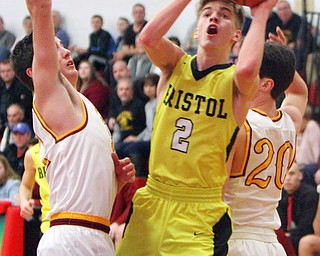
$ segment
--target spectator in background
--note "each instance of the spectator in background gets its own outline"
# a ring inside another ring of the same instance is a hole
[[[117,21],[117,27],[118,33],[119,33],[117,38],[116,39],[116,48],[114,54],[122,48],[124,44],[124,34],[126,30],[129,25],[130,24],[128,19],[124,17],[119,17]],[[103,72],[103,75],[105,79],[113,89],[114,87],[114,85],[113,85],[115,82],[112,72],[114,62],[114,58],[108,62],[107,63],[105,68]]]
[[[301,182],[303,175],[297,164],[293,164],[286,176],[284,182],[282,193],[282,197],[279,203],[277,210],[281,220],[281,228],[286,232],[289,237],[292,244],[297,254],[298,254],[298,248],[300,239],[304,236],[308,234],[314,233],[312,225],[317,209],[318,205],[318,194],[315,188],[303,182]]]
[[[123,78],[118,81],[117,88],[117,94],[121,102],[121,106],[116,110],[116,121],[119,126],[119,134],[114,136],[115,145],[116,151],[119,157],[122,158],[122,150],[126,145],[126,139],[131,135],[137,136],[145,127],[146,120],[144,110],[144,104],[139,99],[135,98],[134,99],[133,83],[130,78]]]
[[[147,54],[145,50],[141,44],[139,40],[139,34],[137,34],[136,39],[136,52],[129,60],[128,65],[128,69],[130,70],[132,81],[133,79],[135,97],[140,99],[141,100],[145,103],[147,100],[144,94],[142,89],[143,83],[143,79],[147,74],[151,73],[154,67]]]
[[[26,152],[28,148],[28,143],[31,137],[31,131],[28,125],[29,124],[23,123],[25,122],[21,122],[13,126],[12,130],[13,136],[13,143],[8,145],[4,151],[3,154],[5,155],[9,162],[12,167],[15,171],[20,177],[21,180],[24,170],[24,157]]]
[[[315,218],[314,219],[313,224],[314,234],[310,234],[305,236],[301,238],[299,245],[299,256],[310,256],[319,255],[320,251],[320,205],[318,202],[318,206]],[[320,184],[318,179],[317,188],[317,192],[320,193]]]
[[[148,22],[145,19],[145,8],[143,4],[138,3],[133,6],[132,11],[132,15],[134,22],[128,26],[124,34],[123,41],[124,41],[123,45],[120,50],[118,50],[114,53],[113,58],[114,61],[120,60],[124,60],[127,62],[134,53],[135,55],[136,51],[135,44],[136,36]]]
[[[13,136],[12,129],[14,125],[24,120],[24,110],[21,105],[17,103],[12,103],[7,109],[7,119],[8,121],[5,127],[2,139],[1,138],[0,148],[0,152],[3,152],[9,144],[13,143]]]
[[[6,112],[9,105],[13,103],[18,103],[22,106],[25,111],[25,120],[28,124],[32,124],[32,92],[23,85],[15,75],[15,73],[9,60],[0,61],[0,119],[3,125],[7,122]]]
[[[156,74],[147,74],[143,80],[143,91],[146,96],[148,100],[144,107],[146,118],[146,126],[144,130],[137,135],[131,135],[124,139],[125,144],[123,145],[122,150],[119,154],[124,156],[128,156],[135,165],[136,173],[136,183],[143,184],[143,186],[146,182],[148,174],[148,169],[147,165],[150,153],[150,144],[153,127],[153,123],[157,105],[157,87],[159,80],[159,76]]]
[[[104,119],[106,119],[108,115],[110,99],[110,90],[105,80],[95,70],[92,63],[91,64],[88,60],[84,60],[80,62],[78,69],[79,75],[76,88],[81,93],[90,100],[99,112]]]
[[[30,34],[32,31],[32,20],[30,16],[28,14],[23,20],[22,24],[26,35]]]
[[[15,202],[15,198],[19,193],[20,180],[19,177],[12,168],[9,163],[6,157],[2,155],[0,155],[0,200],[6,200],[10,201],[14,206]]]
[[[281,27],[281,21],[279,17],[275,11],[271,11],[271,13],[269,15],[268,22],[267,20],[266,31],[265,38],[267,41],[269,33],[276,34],[276,30],[277,26]]]
[[[168,39],[178,46],[181,47],[181,43],[180,39],[176,36],[169,36]]]
[[[69,40],[69,36],[67,32],[61,27],[61,22],[62,22],[60,13],[56,10],[52,10],[52,15],[54,26],[55,33],[57,37],[61,40],[62,43],[65,48],[68,48],[69,46],[70,41]]]
[[[188,54],[192,55],[196,54],[197,50],[197,41],[194,37],[194,33],[197,25],[197,21],[194,21],[188,28],[183,41],[183,47],[182,47]]]
[[[266,27],[265,39],[267,40],[269,35],[269,33],[274,34],[276,34],[276,28],[281,25],[281,21],[279,17],[276,12],[272,10],[269,15],[267,22]],[[242,34],[244,37],[247,33],[252,21],[252,18],[250,13],[250,9],[244,8],[245,13],[244,16],[244,25],[242,30]]]
[[[293,12],[289,3],[287,0],[280,0],[277,5],[277,13],[281,21],[280,26],[286,35],[287,41],[288,46],[294,51],[296,58],[296,69],[302,77],[306,80],[306,63],[307,55],[312,51],[313,45],[313,37],[311,33],[311,26],[306,20],[299,15]]]
[[[303,134],[301,138],[300,139],[298,150],[297,149],[296,161],[302,168],[307,165],[314,164],[316,164],[320,156],[320,113],[318,112],[313,112],[315,113],[311,114],[311,118],[307,123],[303,132]]]
[[[296,153],[296,161],[303,172],[303,182],[304,182],[313,186],[316,187],[315,177],[318,167],[319,169],[320,149],[320,114],[317,110],[312,113],[310,108],[310,114],[307,110],[305,113],[304,119],[304,129],[300,135],[299,133],[298,140],[299,146]]]
[[[249,7],[245,6],[243,6],[244,14],[244,23],[242,29],[242,36],[245,36],[247,33],[250,27],[252,20],[251,12]]]
[[[241,39],[232,46],[230,58],[230,62],[231,62],[235,64],[237,63],[240,50],[244,40],[244,37],[241,38]]]
[[[290,5],[288,1],[284,0],[280,0],[277,5],[277,14],[281,22],[280,27],[284,33],[286,37],[287,41],[287,43],[290,49],[294,50],[296,45],[297,39],[301,24],[301,18],[298,14],[294,13],[293,12]]]
[[[124,44],[124,36],[125,32],[129,25],[130,24],[128,19],[124,17],[119,17],[117,23],[117,29],[119,34],[116,40],[116,51],[120,50]]]
[[[298,146],[299,146],[304,134],[304,132],[308,123],[311,119],[313,114],[312,115],[313,110],[312,112],[312,107],[309,105],[307,105],[303,118],[302,126],[301,127],[300,131],[298,135]]]
[[[113,77],[114,82],[112,86],[111,87],[112,89],[110,101],[109,118],[108,123],[109,129],[114,130],[116,125],[116,113],[118,108],[121,107],[121,101],[118,96],[117,93],[117,84],[119,80],[126,78],[130,78],[131,76],[130,71],[128,68],[127,63],[123,60],[119,60],[114,63],[114,64],[112,68],[113,70]]]
[[[4,59],[10,51],[15,41],[16,37],[14,34],[9,31],[5,29],[3,17],[0,17],[0,59]]]
[[[103,70],[108,62],[112,57],[116,47],[115,42],[110,33],[102,28],[103,26],[103,19],[101,15],[93,15],[91,19],[91,24],[93,31],[89,36],[89,46],[87,49],[79,48],[75,48],[71,49],[76,53],[80,55],[74,59],[77,67],[80,61],[84,59],[88,59],[93,64],[97,71]]]

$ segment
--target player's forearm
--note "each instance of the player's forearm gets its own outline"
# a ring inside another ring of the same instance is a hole
[[[168,4],[153,17],[146,25],[142,31],[140,35],[140,40],[149,45],[153,44],[159,41],[168,31],[187,5],[190,3],[190,0],[173,0]]]
[[[27,0],[28,7],[33,23],[33,34],[34,56],[34,67],[44,70],[48,71],[53,69],[58,71],[58,63],[55,43],[54,39],[55,35],[54,28],[51,11],[52,2],[49,0],[40,0],[36,1],[32,0]]]
[[[306,107],[308,99],[308,90],[306,84],[299,74],[297,73],[299,72],[295,72],[294,78],[292,82],[285,92],[286,96],[281,106],[281,108],[283,108],[293,106],[299,111],[301,117],[301,119],[304,114]]]
[[[265,37],[266,25],[269,13],[266,10],[265,12],[257,13],[255,17],[253,17],[251,25],[249,30],[245,38],[240,50],[238,60],[236,67],[237,73],[240,79],[246,79],[250,80],[256,77],[259,73],[260,67],[262,62],[264,45],[265,41]]]
[[[304,81],[297,71],[296,71],[292,82],[285,92],[286,94],[287,95],[292,94],[299,95],[303,101],[303,98],[306,102],[307,101],[308,95],[308,91],[306,83]]]
[[[21,183],[19,190],[19,194],[20,204],[21,206],[24,202],[25,203],[31,199],[32,195],[32,190],[27,188],[27,187],[22,184]]]

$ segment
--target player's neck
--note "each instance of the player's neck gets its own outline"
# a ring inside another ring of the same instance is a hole
[[[206,69],[215,65],[224,64],[228,63],[229,59],[229,53],[227,52],[222,51],[218,49],[216,50],[212,50],[210,53],[202,51],[198,51],[197,56],[197,67],[199,71],[205,70]]]
[[[278,112],[277,108],[276,107],[275,101],[267,100],[261,99],[263,100],[255,99],[254,99],[250,107],[258,109],[262,111],[271,118],[277,116]]]

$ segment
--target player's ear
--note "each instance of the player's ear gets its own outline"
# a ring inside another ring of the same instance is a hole
[[[31,79],[32,77],[32,69],[30,68],[29,67],[26,71],[27,77],[28,75]]]
[[[274,85],[274,81],[272,79],[268,78],[262,78],[261,81],[260,86],[260,90],[267,92],[267,91],[271,91],[273,89]]]
[[[271,91],[273,89],[274,85],[274,81],[272,79],[268,79],[267,84],[269,91]]]
[[[241,30],[238,30],[233,33],[233,37],[232,38],[234,42],[238,42],[241,38],[242,37],[242,33]]]

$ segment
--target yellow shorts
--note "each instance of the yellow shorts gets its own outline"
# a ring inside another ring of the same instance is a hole
[[[123,239],[117,252],[117,256],[128,255],[146,256],[167,255],[179,256],[186,255],[227,255],[228,247],[227,243],[231,233],[231,221],[229,215],[229,208],[225,203],[221,201],[221,189],[178,188],[158,182],[149,177],[148,179],[147,186],[138,190],[133,199],[133,211],[128,222]]]

